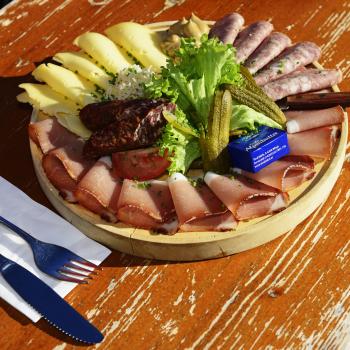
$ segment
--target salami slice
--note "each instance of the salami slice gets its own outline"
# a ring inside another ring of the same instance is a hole
[[[139,100],[130,106],[124,109],[121,116],[111,123],[102,129],[94,132],[86,143],[84,149],[84,156],[87,158],[94,158],[110,154],[115,152],[128,150],[150,146],[158,139],[166,122],[162,114],[163,108],[173,112],[175,105],[171,103],[166,103],[162,100],[158,100],[156,108],[154,100]]]
[[[233,43],[244,24],[244,18],[240,14],[236,13],[232,13],[227,15],[220,19],[214,24],[209,33],[209,38],[216,37],[221,41],[226,44],[227,43]]]
[[[268,96],[274,100],[278,100],[283,98],[287,96],[326,88],[339,83],[342,79],[342,75],[340,71],[335,69],[324,70],[314,69],[308,69],[305,71],[297,74],[293,74],[287,77],[283,77],[274,81],[268,83],[262,87],[265,92]]]
[[[249,57],[245,63],[246,68],[247,67],[251,74],[255,74],[259,70],[269,63],[272,60],[276,57],[287,47],[291,45],[291,39],[286,35],[282,33],[276,32],[272,32],[261,44]]]
[[[320,48],[315,44],[311,42],[301,42],[294,45],[286,50],[281,55],[265,68],[260,71],[255,77],[255,80],[258,85],[263,85],[269,82],[277,79],[289,73],[293,72],[300,67],[306,66],[319,58],[321,54]]]
[[[273,25],[266,21],[260,21],[253,23],[246,28],[240,32],[233,44],[237,51],[236,56],[238,62],[244,62],[255,50],[272,31],[273,29]]]

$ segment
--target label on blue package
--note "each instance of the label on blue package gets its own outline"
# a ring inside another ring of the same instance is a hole
[[[229,143],[228,148],[232,166],[238,168],[251,172],[257,172],[271,163],[288,154],[289,154],[289,149],[287,137],[287,133],[283,130],[278,129],[265,126],[260,126],[257,133],[249,134],[236,139]]]

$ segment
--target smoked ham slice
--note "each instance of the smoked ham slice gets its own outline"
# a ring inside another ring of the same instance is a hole
[[[94,161],[84,160],[82,150],[83,152],[84,141],[76,138],[75,141],[70,143],[65,146],[51,150],[43,156],[42,163],[43,168],[49,180],[58,190],[61,196],[69,202],[76,202],[75,193],[78,183],[94,163]]]
[[[125,179],[123,183],[118,203],[118,219],[121,221],[134,227],[147,229],[164,233],[175,233],[178,227],[178,223],[175,210],[174,205],[168,185],[166,181],[153,180],[146,182],[141,182]]]
[[[266,185],[251,179],[246,178],[240,175],[236,175],[231,178],[210,172],[205,175],[204,180],[215,194],[228,208],[233,214],[237,220],[246,220],[271,214],[283,210],[287,205],[288,195],[275,188]]]
[[[329,159],[331,155],[332,149],[336,140],[339,130],[339,126],[335,125],[336,126],[330,126],[318,128],[313,129],[293,134],[288,134],[288,142],[290,151],[289,155],[307,155],[311,157]]]
[[[204,182],[199,180],[191,182],[183,175],[179,173],[174,173],[169,179],[169,187],[177,214],[181,231],[224,231],[233,229],[237,224],[232,214],[227,208],[215,195]]]
[[[69,131],[65,128],[54,118],[49,118],[44,120],[29,124],[28,129],[29,135],[32,141],[34,141],[41,149],[44,154],[48,152],[53,149],[65,146],[65,145],[73,143],[77,140],[77,136]]]
[[[112,165],[110,157],[103,157],[98,160],[90,169],[80,181],[75,192],[75,196],[79,204],[99,215],[108,222],[117,222],[117,205],[122,185],[122,181],[112,175]]]
[[[340,105],[335,107],[319,110],[292,111],[286,111],[285,114],[287,118],[287,122],[286,125],[288,133],[295,133],[315,128],[333,125],[334,124],[341,124],[344,120],[344,110]]]
[[[291,190],[302,184],[305,181],[311,179],[315,175],[313,159],[307,156],[286,156],[270,164],[256,173],[249,172],[236,168],[235,167],[234,171],[254,180],[258,181],[267,185],[278,189],[284,192]]]

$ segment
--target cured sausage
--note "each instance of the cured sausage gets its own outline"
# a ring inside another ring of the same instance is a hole
[[[155,100],[137,100],[139,101],[124,109],[120,117],[102,129],[95,131],[87,141],[84,148],[84,156],[89,159],[111,154],[115,152],[128,150],[150,146],[158,139],[161,134],[162,130],[166,123],[162,113],[163,109],[170,111],[174,111],[175,107],[174,103],[166,103],[162,100],[157,100],[157,106],[155,107]]]
[[[232,13],[227,15],[215,22],[209,33],[209,38],[216,37],[225,44],[228,43],[232,44],[236,38],[240,30],[244,24],[244,18],[240,14],[236,13]]]
[[[319,58],[321,54],[320,48],[315,44],[311,42],[300,42],[287,49],[276,59],[273,62],[263,69],[254,77],[257,84],[259,85],[263,85],[269,82],[277,79],[289,73],[293,72],[300,67],[306,66]]]
[[[245,63],[246,68],[247,67],[251,74],[255,74],[259,70],[269,63],[272,60],[276,57],[287,47],[291,45],[291,39],[286,35],[282,33],[276,32],[272,32],[261,44],[249,57]]]
[[[106,101],[95,103],[90,104],[81,109],[79,115],[81,120],[86,127],[91,130],[94,131],[102,129],[111,123],[117,120],[120,120],[124,118],[129,118],[131,113],[134,109],[133,106],[138,106],[138,112],[142,114],[144,108],[147,112],[147,110],[155,107],[159,105],[161,101],[165,102],[165,100],[151,100],[138,99],[134,100],[118,100]]]
[[[233,44],[237,51],[236,54],[237,62],[241,63],[245,61],[255,50],[272,31],[273,29],[273,25],[266,21],[259,21],[254,23],[253,23],[246,28],[240,32]]]
[[[342,75],[340,71],[335,69],[324,70],[314,69],[307,69],[306,71],[293,74],[287,77],[283,77],[274,81],[268,83],[263,86],[262,87],[265,92],[268,96],[274,100],[278,100],[290,95],[292,95],[326,88],[339,83],[342,79]]]

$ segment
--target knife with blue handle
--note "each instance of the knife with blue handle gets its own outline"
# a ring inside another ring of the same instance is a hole
[[[103,335],[91,324],[76,311],[50,287],[33,274],[18,264],[0,254],[0,272],[9,285],[30,305],[46,319],[50,323],[63,332],[77,340],[91,344],[100,343],[103,339]]]

